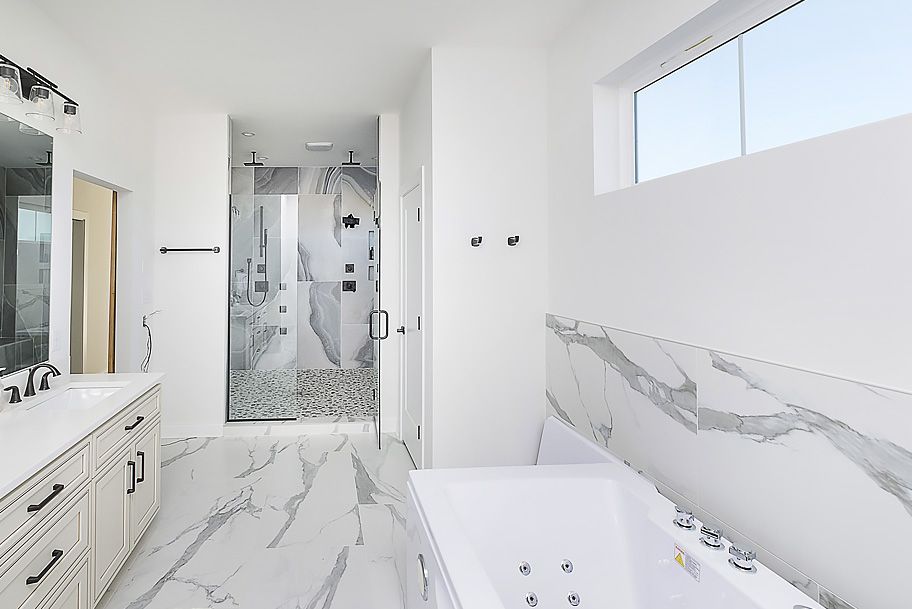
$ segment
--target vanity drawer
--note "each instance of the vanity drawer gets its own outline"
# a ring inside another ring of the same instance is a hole
[[[18,608],[27,603],[36,605],[53,590],[76,562],[80,560],[88,547],[89,521],[89,495],[87,490],[49,527],[43,533],[27,541],[26,547],[0,577],[0,608]]]
[[[69,452],[36,475],[0,503],[0,563],[4,562],[5,554],[72,496],[89,477],[89,443],[86,441]]]
[[[140,398],[134,406],[128,407],[123,414],[114,419],[93,434],[95,449],[95,465],[96,471],[106,462],[117,454],[121,448],[145,430],[146,426],[159,412],[159,403],[160,393],[157,387],[152,393]]]
[[[41,605],[41,609],[89,609],[89,559],[87,554],[81,564],[68,576],[68,580],[49,595]],[[21,609],[32,609],[38,605],[30,601]]]

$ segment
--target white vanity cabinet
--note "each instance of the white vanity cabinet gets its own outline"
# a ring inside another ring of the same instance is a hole
[[[113,413],[50,463],[0,500],[0,609],[93,609],[157,513],[161,502],[160,391],[156,384],[123,408],[112,407]]]

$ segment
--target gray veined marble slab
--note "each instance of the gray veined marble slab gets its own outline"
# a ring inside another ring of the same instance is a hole
[[[5,194],[9,196],[48,195],[51,191],[51,170],[43,168],[6,168],[6,190]]]
[[[886,583],[903,581],[903,561],[912,531],[912,396],[848,381],[700,349],[698,368],[700,464],[706,482],[701,489],[701,500],[721,518],[763,542],[768,551],[786,558],[817,582],[859,606],[889,606],[890,599],[899,598],[899,589]],[[841,558],[837,560],[820,560],[821,556]]]
[[[697,495],[696,449],[696,385],[693,379],[694,352],[677,344],[609,329],[597,325],[549,315],[545,321],[549,330],[546,340],[547,362],[547,406],[551,412],[572,424],[592,439],[620,455],[634,466],[693,501]]]
[[[298,194],[298,167],[256,167],[254,170],[254,194]]]
[[[373,351],[373,342],[369,335],[369,324],[353,324],[343,323],[341,336],[342,358],[341,364],[343,368],[371,368],[374,362]]]
[[[299,194],[341,194],[341,188],[342,169],[338,166],[330,167],[303,167],[299,168]]]
[[[163,445],[162,508],[131,559],[100,603],[100,609],[177,609],[203,607],[235,607],[263,609],[305,608],[341,609],[371,607],[395,609],[402,607],[401,562],[405,550],[403,508],[395,487],[412,466],[402,445],[385,437],[383,450],[377,450],[373,434],[350,435],[164,440]],[[373,480],[376,496],[390,503],[381,503],[358,489],[365,488],[365,479]]]
[[[667,495],[691,504],[700,512],[734,534],[748,536],[776,572],[812,596],[827,594],[858,607],[895,607],[897,599],[907,599],[905,557],[912,534],[912,395],[599,326],[549,314],[546,319],[547,409],[652,477]]]
[[[298,204],[297,277],[299,281],[340,281],[343,274],[341,224],[341,195],[298,195]]]
[[[254,192],[254,167],[232,167],[231,172],[230,193],[233,195],[252,195]]]
[[[373,167],[362,166],[358,167],[342,167],[342,191],[346,207],[345,213],[356,213],[360,209],[373,210],[375,203],[377,187],[377,169]]]
[[[341,361],[341,325],[340,314],[341,304],[340,300],[341,286],[338,282],[298,282],[297,361],[297,368],[339,368]]]

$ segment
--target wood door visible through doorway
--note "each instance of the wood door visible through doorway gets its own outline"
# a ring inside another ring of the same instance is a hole
[[[424,400],[424,348],[421,321],[423,301],[423,236],[421,218],[423,196],[423,174],[421,182],[401,196],[401,212],[403,304],[403,325],[405,329],[405,343],[403,351],[403,377],[402,438],[416,466],[422,469],[425,465],[424,446],[428,431],[425,425]]]

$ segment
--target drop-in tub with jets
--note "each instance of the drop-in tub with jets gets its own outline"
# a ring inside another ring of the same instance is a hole
[[[702,545],[699,522],[690,531],[675,526],[676,508],[647,481],[618,460],[604,463],[413,471],[409,480],[406,570],[406,609],[592,608],[655,609],[822,609],[820,605],[758,562],[754,572],[741,571],[730,564],[729,543],[724,538],[721,550]]]

